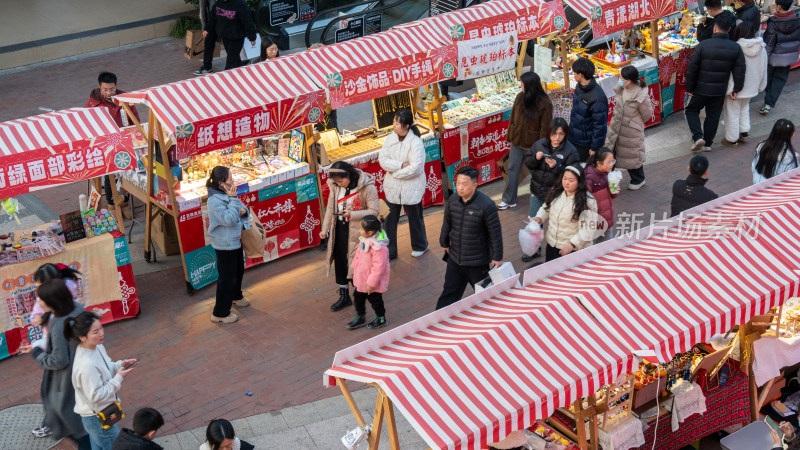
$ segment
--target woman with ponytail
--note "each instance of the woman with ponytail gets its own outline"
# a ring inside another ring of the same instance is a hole
[[[89,438],[79,415],[74,412],[75,402],[75,392],[72,385],[72,377],[73,361],[77,344],[69,342],[64,335],[65,323],[72,320],[84,311],[83,307],[73,301],[73,295],[63,279],[52,279],[37,287],[38,302],[43,311],[50,316],[48,322],[49,333],[46,338],[36,342],[35,346],[28,344],[20,346],[19,353],[31,353],[37,364],[45,370],[41,388],[43,405],[46,411],[47,423],[54,439],[71,438],[78,446],[79,450],[89,450],[91,447]]]

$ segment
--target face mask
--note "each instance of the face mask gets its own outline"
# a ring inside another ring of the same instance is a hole
[[[619,80],[618,81],[618,85],[623,88],[625,87],[624,83],[622,79],[621,79]]]

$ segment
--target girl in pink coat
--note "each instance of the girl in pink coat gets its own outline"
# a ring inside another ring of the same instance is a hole
[[[366,324],[365,315],[365,304],[368,299],[377,317],[366,326],[371,329],[375,329],[383,327],[387,324],[382,293],[388,289],[390,270],[389,259],[388,240],[379,220],[375,215],[367,215],[361,219],[360,242],[352,262],[355,291],[353,299],[356,312],[355,318],[346,326],[351,330],[362,327]]]

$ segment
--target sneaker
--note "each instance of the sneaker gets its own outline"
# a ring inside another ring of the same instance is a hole
[[[421,257],[423,255],[428,251],[428,247],[425,247],[427,248],[421,251],[412,251],[411,256],[417,258],[417,257]]]
[[[238,307],[246,307],[250,306],[250,302],[245,298],[244,297],[236,301],[235,299],[233,302],[233,304]]]
[[[47,426],[42,426],[32,430],[32,434],[37,438],[43,438],[51,435],[52,433],[49,427]]]
[[[220,317],[214,316],[212,313],[211,320],[212,322],[217,323],[233,323],[237,321],[239,317],[235,314],[231,313],[226,317]]]
[[[736,141],[739,143],[744,143],[748,141],[749,141],[749,133],[740,133],[740,136],[738,140]]]
[[[734,148],[737,146],[738,140],[734,142],[732,142],[730,141],[725,138],[724,137],[721,141],[722,144],[727,147]]]
[[[638,190],[643,186],[645,185],[646,181],[647,180],[644,180],[639,183],[635,184],[633,183],[628,185],[628,190],[634,190],[632,191]]]
[[[761,108],[760,113],[760,114],[764,115],[768,115],[770,112],[772,108],[772,107],[768,105],[765,105]]]
[[[701,138],[695,141],[694,142],[691,149],[693,151],[700,151],[705,144],[705,140]]]
[[[501,201],[498,205],[497,203],[497,209],[500,210],[505,210],[509,208],[514,208],[518,205],[516,203],[510,204],[504,203],[506,202]]]
[[[346,328],[349,330],[352,330],[363,327],[366,323],[364,317],[360,315],[356,315],[356,316],[351,322],[347,324]]]
[[[201,67],[200,69],[194,71],[193,74],[195,76],[201,76],[213,73],[213,70],[209,68],[205,68]]]
[[[371,323],[367,325],[367,328],[372,329],[376,329],[381,328],[387,325],[387,322],[384,316],[379,316],[374,319]]]
[[[702,149],[703,152],[710,152],[712,151],[712,147],[710,146],[703,146]]]

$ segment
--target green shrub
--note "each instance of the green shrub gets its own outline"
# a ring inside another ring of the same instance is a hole
[[[195,16],[187,16],[180,16],[171,27],[169,33],[170,36],[175,38],[182,39],[184,38],[188,30],[198,30],[202,29],[199,17]],[[188,4],[192,0],[186,0]]]

